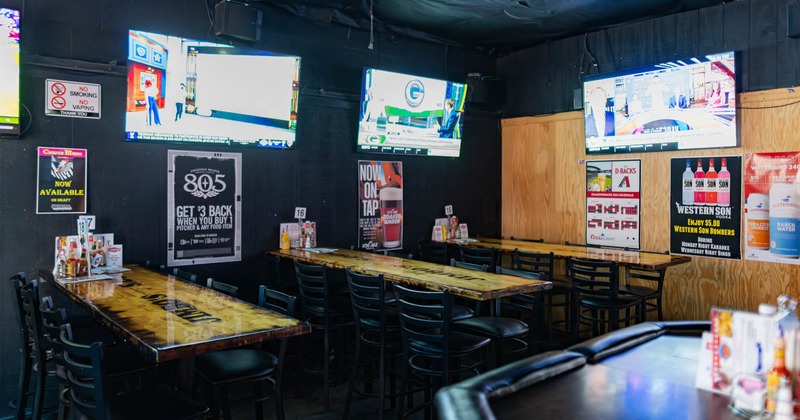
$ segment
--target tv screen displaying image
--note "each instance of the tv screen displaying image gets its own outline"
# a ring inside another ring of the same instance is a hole
[[[363,152],[414,155],[459,157],[462,135],[464,105],[467,88],[466,84],[452,82],[368,68],[363,72],[362,95],[358,135],[358,150]]]
[[[299,85],[300,58],[266,52],[139,31],[129,31],[128,79],[126,113],[126,140],[133,142],[197,143],[276,148],[291,148],[295,142]]]
[[[586,77],[583,85],[585,118],[586,154],[603,154],[731,147],[737,147],[736,116],[736,88],[734,52],[726,52],[664,63],[649,67],[608,74]]]
[[[20,51],[20,35],[19,31],[20,23],[20,13],[16,10],[5,8],[0,8],[0,135],[20,135],[20,91],[19,87],[20,75],[19,55]]]

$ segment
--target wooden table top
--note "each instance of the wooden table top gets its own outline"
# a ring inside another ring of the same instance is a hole
[[[476,271],[467,269],[358,251],[339,249],[331,253],[313,253],[308,251],[292,249],[270,251],[271,254],[287,258],[295,258],[306,263],[324,264],[332,268],[344,269],[348,268],[356,272],[375,275],[383,274],[385,280],[423,287],[430,290],[447,290],[454,295],[484,301],[502,297],[550,289],[553,285],[548,281],[534,280],[521,277]]]
[[[627,251],[618,249],[600,248],[581,246],[543,243],[504,239],[480,238],[475,242],[462,243],[457,240],[447,241],[451,244],[472,247],[486,247],[495,248],[504,253],[511,253],[516,249],[527,252],[546,253],[554,252],[555,258],[564,259],[568,257],[604,261],[611,261],[623,266],[653,270],[664,268],[669,266],[687,263],[691,261],[690,257],[647,252]]]
[[[54,285],[71,299],[89,310],[98,320],[137,347],[151,360],[158,363],[212,351],[247,345],[267,340],[284,338],[308,333],[312,329],[306,323],[168,275],[131,265],[131,271],[113,275],[114,279],[65,283],[54,281]]]

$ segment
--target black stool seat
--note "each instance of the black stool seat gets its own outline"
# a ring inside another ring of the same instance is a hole
[[[278,357],[271,353],[252,349],[234,349],[222,352],[206,353],[196,357],[195,362],[197,370],[210,382],[217,384],[223,384],[227,382],[241,382],[250,379],[270,375],[275,371],[278,365]]]
[[[582,305],[588,307],[595,307],[599,309],[604,309],[609,306],[611,298],[610,297],[606,297],[596,296],[598,297],[584,298],[580,301]],[[613,306],[622,308],[635,306],[640,303],[640,298],[632,296],[619,295],[613,301]]]
[[[451,331],[449,338],[449,349],[451,353],[468,353],[479,349],[489,344],[491,339],[467,333],[456,331]],[[408,344],[412,350],[422,353],[437,353],[441,352],[441,347],[430,342],[409,339]]]
[[[473,317],[454,322],[454,327],[462,331],[468,332],[473,334],[486,335],[492,338],[505,338],[523,336],[529,332],[529,328],[527,324],[522,321],[516,319],[504,317]]]
[[[462,320],[466,318],[472,317],[474,315],[474,311],[466,306],[453,304],[452,309],[452,319],[455,321]]]
[[[621,284],[619,288],[620,293],[630,294],[642,298],[655,297],[659,295],[659,291],[655,289],[649,287],[643,286],[630,285],[626,286]]]
[[[181,393],[164,384],[160,384],[150,389],[141,391],[123,394],[109,398],[109,405],[111,413],[110,419],[119,420],[168,420],[197,418],[209,410],[202,404],[198,403]]]

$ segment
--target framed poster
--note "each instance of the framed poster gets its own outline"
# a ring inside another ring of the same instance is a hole
[[[590,245],[634,249],[640,249],[640,211],[641,159],[621,160],[587,161],[586,168],[586,244]]]
[[[402,162],[358,161],[359,202],[358,241],[358,248],[366,250],[401,249],[403,245],[403,183]]]
[[[799,265],[800,261],[800,193],[800,152],[746,153],[744,175],[745,213],[745,259]]]
[[[741,259],[741,156],[707,156],[671,158],[670,195],[670,252],[676,254],[731,259]]]
[[[87,149],[81,149],[46,147],[38,147],[37,194],[37,214],[85,214],[87,198],[86,190],[87,180]]]
[[[241,261],[241,153],[226,153],[168,150],[168,266],[176,266]]]

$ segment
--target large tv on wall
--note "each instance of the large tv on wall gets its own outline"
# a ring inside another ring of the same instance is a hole
[[[20,134],[20,67],[19,63],[20,43],[20,14],[18,10],[0,8],[0,135],[8,135],[15,136]]]
[[[726,52],[664,63],[649,67],[586,77],[583,84],[585,119],[586,154],[603,154],[731,147],[738,146],[736,124],[736,84],[734,52]]]
[[[236,48],[231,46],[131,30],[128,39],[128,78],[126,113],[126,140],[132,142],[154,142],[195,143],[276,148],[291,148],[296,138],[300,59],[296,56],[281,55],[254,49]]]
[[[367,67],[363,73],[362,92],[357,147],[362,152],[428,156],[441,156],[458,157],[460,153],[463,123],[463,114],[467,88],[466,84],[392,72]]]

